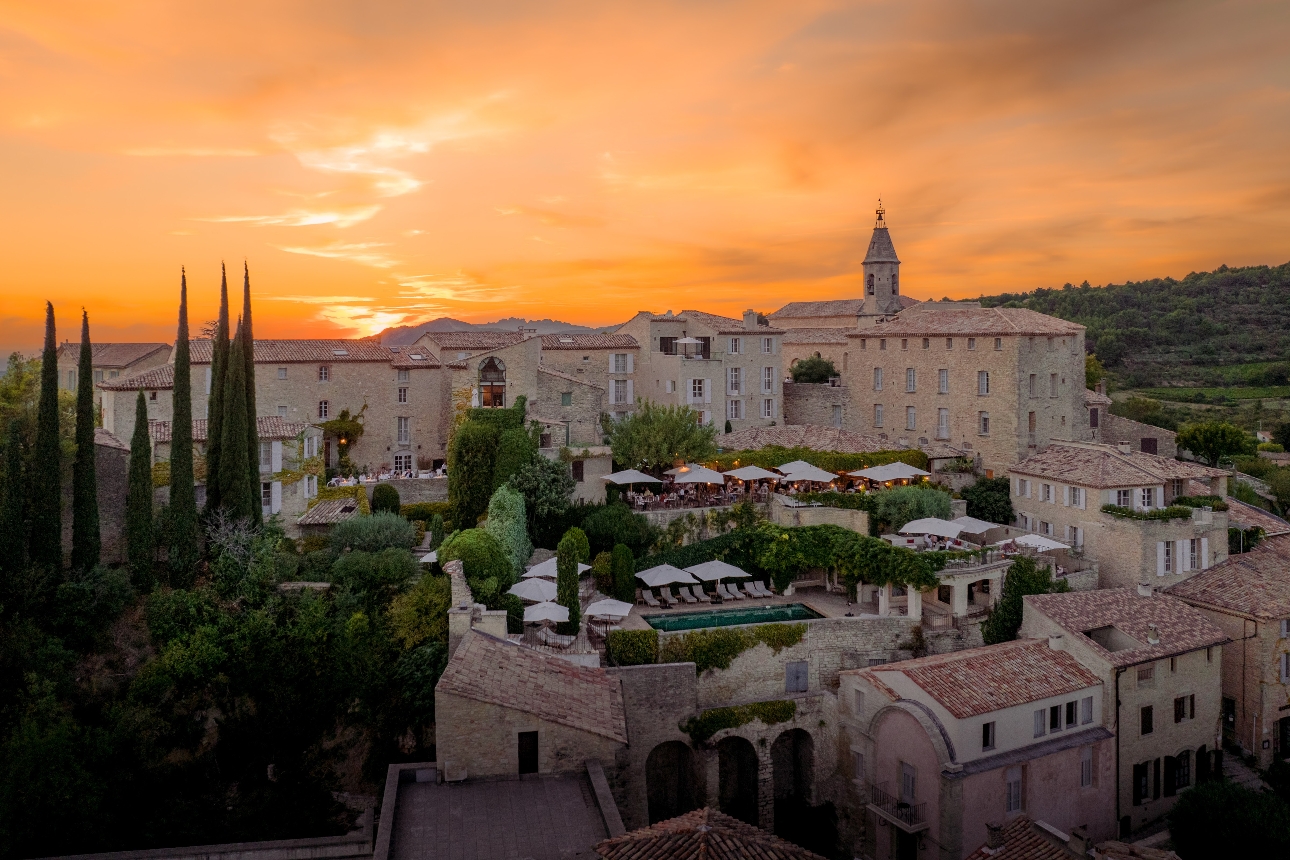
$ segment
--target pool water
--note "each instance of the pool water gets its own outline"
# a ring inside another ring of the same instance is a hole
[[[709,610],[663,615],[643,615],[644,620],[654,628],[663,631],[674,631],[737,625],[806,620],[824,617],[819,613],[801,603],[719,610]]]

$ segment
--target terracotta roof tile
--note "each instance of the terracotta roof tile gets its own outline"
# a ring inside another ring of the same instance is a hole
[[[736,319],[694,310],[682,310],[681,315],[688,319],[698,322],[712,329],[719,334],[740,334],[750,336],[785,333],[783,329],[765,326],[759,326],[754,329],[746,329],[742,319]]]
[[[256,419],[258,438],[263,440],[286,439],[294,439],[310,425],[304,423],[292,422],[278,416],[261,416]],[[159,443],[168,443],[172,441],[172,421],[149,420],[149,434],[153,441]],[[207,440],[208,426],[208,419],[192,419],[193,442],[203,442]]]
[[[876,262],[900,262],[895,252],[888,228],[884,226],[874,228],[864,261],[865,263]]]
[[[1085,327],[1024,308],[941,307],[942,303],[930,303],[924,302],[902,311],[894,319],[871,328],[852,332],[849,337],[932,336],[962,335],[985,336],[1038,335],[1068,336],[1081,334]]]
[[[525,339],[524,335],[518,331],[466,330],[467,331],[427,332],[423,337],[438,345],[441,350],[489,350],[519,342]]]
[[[1056,842],[1055,837],[1045,833],[1028,817],[1023,815],[1008,821],[1002,828],[1002,843],[998,848],[990,849],[983,846],[968,856],[967,860],[1073,860],[1075,854]]]
[[[782,341],[785,345],[826,343],[831,344],[846,344],[848,334],[855,329],[847,328],[790,328],[784,334]]]
[[[773,320],[778,317],[787,319],[820,317],[827,316],[838,316],[859,315],[863,313],[865,299],[847,299],[792,302],[766,316]]]
[[[96,367],[125,367],[162,350],[168,355],[172,344],[157,342],[129,342],[127,343],[91,343],[92,365]],[[66,342],[58,348],[58,359],[63,360],[77,360],[79,356],[80,342]]]
[[[857,434],[837,428],[814,425],[783,425],[771,427],[754,427],[716,436],[716,445],[725,450],[754,450],[770,446],[790,448],[798,447],[843,453],[869,453],[891,449],[890,445],[879,437]]]
[[[465,636],[449,661],[435,690],[528,713],[545,720],[603,736],[623,743],[627,742],[624,708],[620,680],[601,669],[581,666],[472,630]]]
[[[441,361],[426,348],[413,346],[404,346],[396,348],[400,350],[391,356],[391,364],[397,369],[437,368],[441,366]]]
[[[117,437],[109,431],[103,428],[95,428],[94,435],[94,445],[128,451],[130,447],[124,443]]]
[[[1230,526],[1245,529],[1256,527],[1261,528],[1267,537],[1290,533],[1290,522],[1263,509],[1229,496],[1225,500],[1228,505],[1228,520]],[[1207,485],[1192,482],[1190,492],[1194,495],[1208,495],[1210,491]]]
[[[1037,611],[1061,626],[1069,635],[1076,636],[1112,666],[1127,666],[1227,642],[1227,636],[1200,612],[1177,598],[1159,593],[1146,597],[1139,594],[1136,589],[1120,588],[1058,594],[1032,595],[1024,597],[1026,612]],[[1111,625],[1138,642],[1139,646],[1109,652],[1085,634],[1089,631]],[[1153,623],[1158,630],[1161,642],[1156,645],[1148,645],[1149,626]]]
[[[258,364],[304,362],[315,363],[365,362],[391,361],[395,354],[388,348],[372,341],[361,339],[311,339],[289,340],[257,340],[254,345],[254,360]],[[190,350],[191,362],[195,364],[208,364],[212,362],[213,348],[212,341],[205,339],[191,340]]]
[[[354,498],[321,500],[308,510],[296,521],[300,525],[329,525],[348,520],[360,515],[357,502]]]
[[[709,808],[703,808],[601,842],[595,846],[596,853],[605,860],[824,860],[820,856],[761,829]]]
[[[165,364],[127,376],[98,383],[97,387],[103,390],[168,390],[173,388],[174,376],[174,367],[170,364]]]
[[[1193,463],[1140,452],[1121,453],[1115,446],[1092,443],[1054,442],[1044,451],[1031,456],[1009,468],[1009,472],[1095,488],[1137,487],[1161,484],[1169,480],[1206,479],[1227,476],[1227,472]]]
[[[639,345],[633,336],[622,334],[548,334],[541,337],[543,350],[577,350],[640,349]]]
[[[1112,405],[1113,401],[1109,396],[1090,389],[1085,389],[1085,405],[1092,406],[1098,405],[1103,406],[1108,406]]]
[[[1077,662],[1070,653],[1051,649],[1046,640],[1019,640],[858,670],[854,674],[868,676],[899,672],[925,691],[957,718],[963,719],[1031,702],[1075,692],[1100,684],[1100,679]]]
[[[1225,561],[1201,572],[1167,589],[1167,593],[1186,601],[1234,611],[1253,618],[1276,620],[1290,618],[1290,533],[1265,539],[1249,552],[1229,556]]]

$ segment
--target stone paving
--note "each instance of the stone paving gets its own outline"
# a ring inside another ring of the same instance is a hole
[[[1225,751],[1222,762],[1223,775],[1225,780],[1245,787],[1255,791],[1271,791],[1270,787],[1263,780],[1256,769],[1245,763],[1238,755]]]
[[[569,860],[589,860],[596,856],[591,847],[608,836],[587,776],[576,776],[527,776],[519,779],[495,781],[469,781],[461,784],[407,783],[399,787],[390,858],[394,860]]]

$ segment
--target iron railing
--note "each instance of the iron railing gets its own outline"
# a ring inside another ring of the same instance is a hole
[[[884,789],[885,783],[880,785],[870,784],[870,805],[885,817],[894,822],[906,825],[911,828],[917,827],[925,823],[926,803],[908,803],[889,793]]]

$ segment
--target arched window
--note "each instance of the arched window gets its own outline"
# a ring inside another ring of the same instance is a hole
[[[503,362],[494,357],[490,357],[480,364],[479,384],[480,388],[480,406],[487,408],[505,408],[505,366]]]
[[[875,282],[873,273],[867,276],[867,295],[875,295]]]
[[[898,285],[898,273],[893,273],[891,277],[892,290],[892,294],[895,295],[899,294]]]

